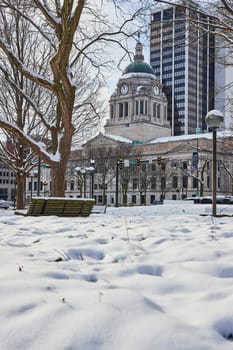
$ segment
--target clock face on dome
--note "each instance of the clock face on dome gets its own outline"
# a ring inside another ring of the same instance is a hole
[[[159,95],[160,91],[158,86],[156,84],[153,88],[153,92],[157,97]]]
[[[124,95],[128,93],[128,85],[124,84],[123,84],[120,89],[121,94],[123,94]]]

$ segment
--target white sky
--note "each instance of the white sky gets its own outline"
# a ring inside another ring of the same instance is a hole
[[[165,202],[164,205],[129,208],[108,208],[106,214],[93,214],[86,218],[29,217],[17,216],[10,210],[0,212],[0,264],[1,268],[0,281],[0,350],[9,350],[156,350],[232,350],[232,342],[223,338],[233,333],[233,259],[232,255],[233,241],[232,218],[224,217],[214,219],[210,216],[199,216],[199,213],[210,212],[210,205],[194,205],[188,202]],[[218,211],[232,213],[233,206],[218,205]]]

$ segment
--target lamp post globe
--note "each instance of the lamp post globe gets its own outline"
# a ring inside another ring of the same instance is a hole
[[[209,129],[212,129],[212,216],[215,217],[216,215],[216,189],[217,169],[217,159],[216,138],[216,130],[224,120],[224,117],[221,111],[217,110],[212,110],[207,113],[207,114],[205,118],[206,123]]]
[[[215,128],[215,129],[219,128],[220,124],[224,121],[224,117],[222,112],[218,110],[210,110],[206,115],[205,119],[207,126],[211,129]]]

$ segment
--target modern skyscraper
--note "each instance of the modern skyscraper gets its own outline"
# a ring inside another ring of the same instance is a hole
[[[207,31],[213,28],[213,18],[202,11],[198,5],[191,1],[186,1],[185,4],[190,6],[184,6],[181,4],[162,8],[152,13],[151,26],[151,42],[150,55],[151,65],[155,72],[156,76],[164,87],[164,91],[168,100],[168,120],[170,120],[172,129],[172,135],[194,134],[198,131],[206,130],[205,119],[206,112],[214,108],[215,100],[215,36]]]

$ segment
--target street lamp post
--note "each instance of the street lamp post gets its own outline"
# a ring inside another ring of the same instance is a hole
[[[94,178],[95,164],[95,160],[93,159],[90,160],[90,165],[89,170],[90,168],[92,169],[91,172],[91,185],[90,183],[91,191],[90,189],[91,198],[94,198]]]
[[[209,129],[212,129],[212,216],[215,217],[216,215],[216,178],[217,166],[216,168],[217,162],[217,157],[216,136],[216,131],[217,129],[223,121],[224,117],[221,111],[216,110],[212,110],[207,113],[207,114],[205,118],[206,123]]]
[[[37,177],[38,175],[37,170],[33,171],[32,169],[28,176],[30,179],[31,188],[30,189],[30,198],[32,198],[33,194],[33,187],[34,183],[33,179]]]
[[[93,174],[95,170],[96,169],[92,166],[88,167],[83,166],[79,167],[79,166],[75,168],[76,173],[81,175],[82,177],[83,175],[84,185],[84,198],[86,198],[86,175],[89,174]],[[93,196],[93,193],[92,194]]]

